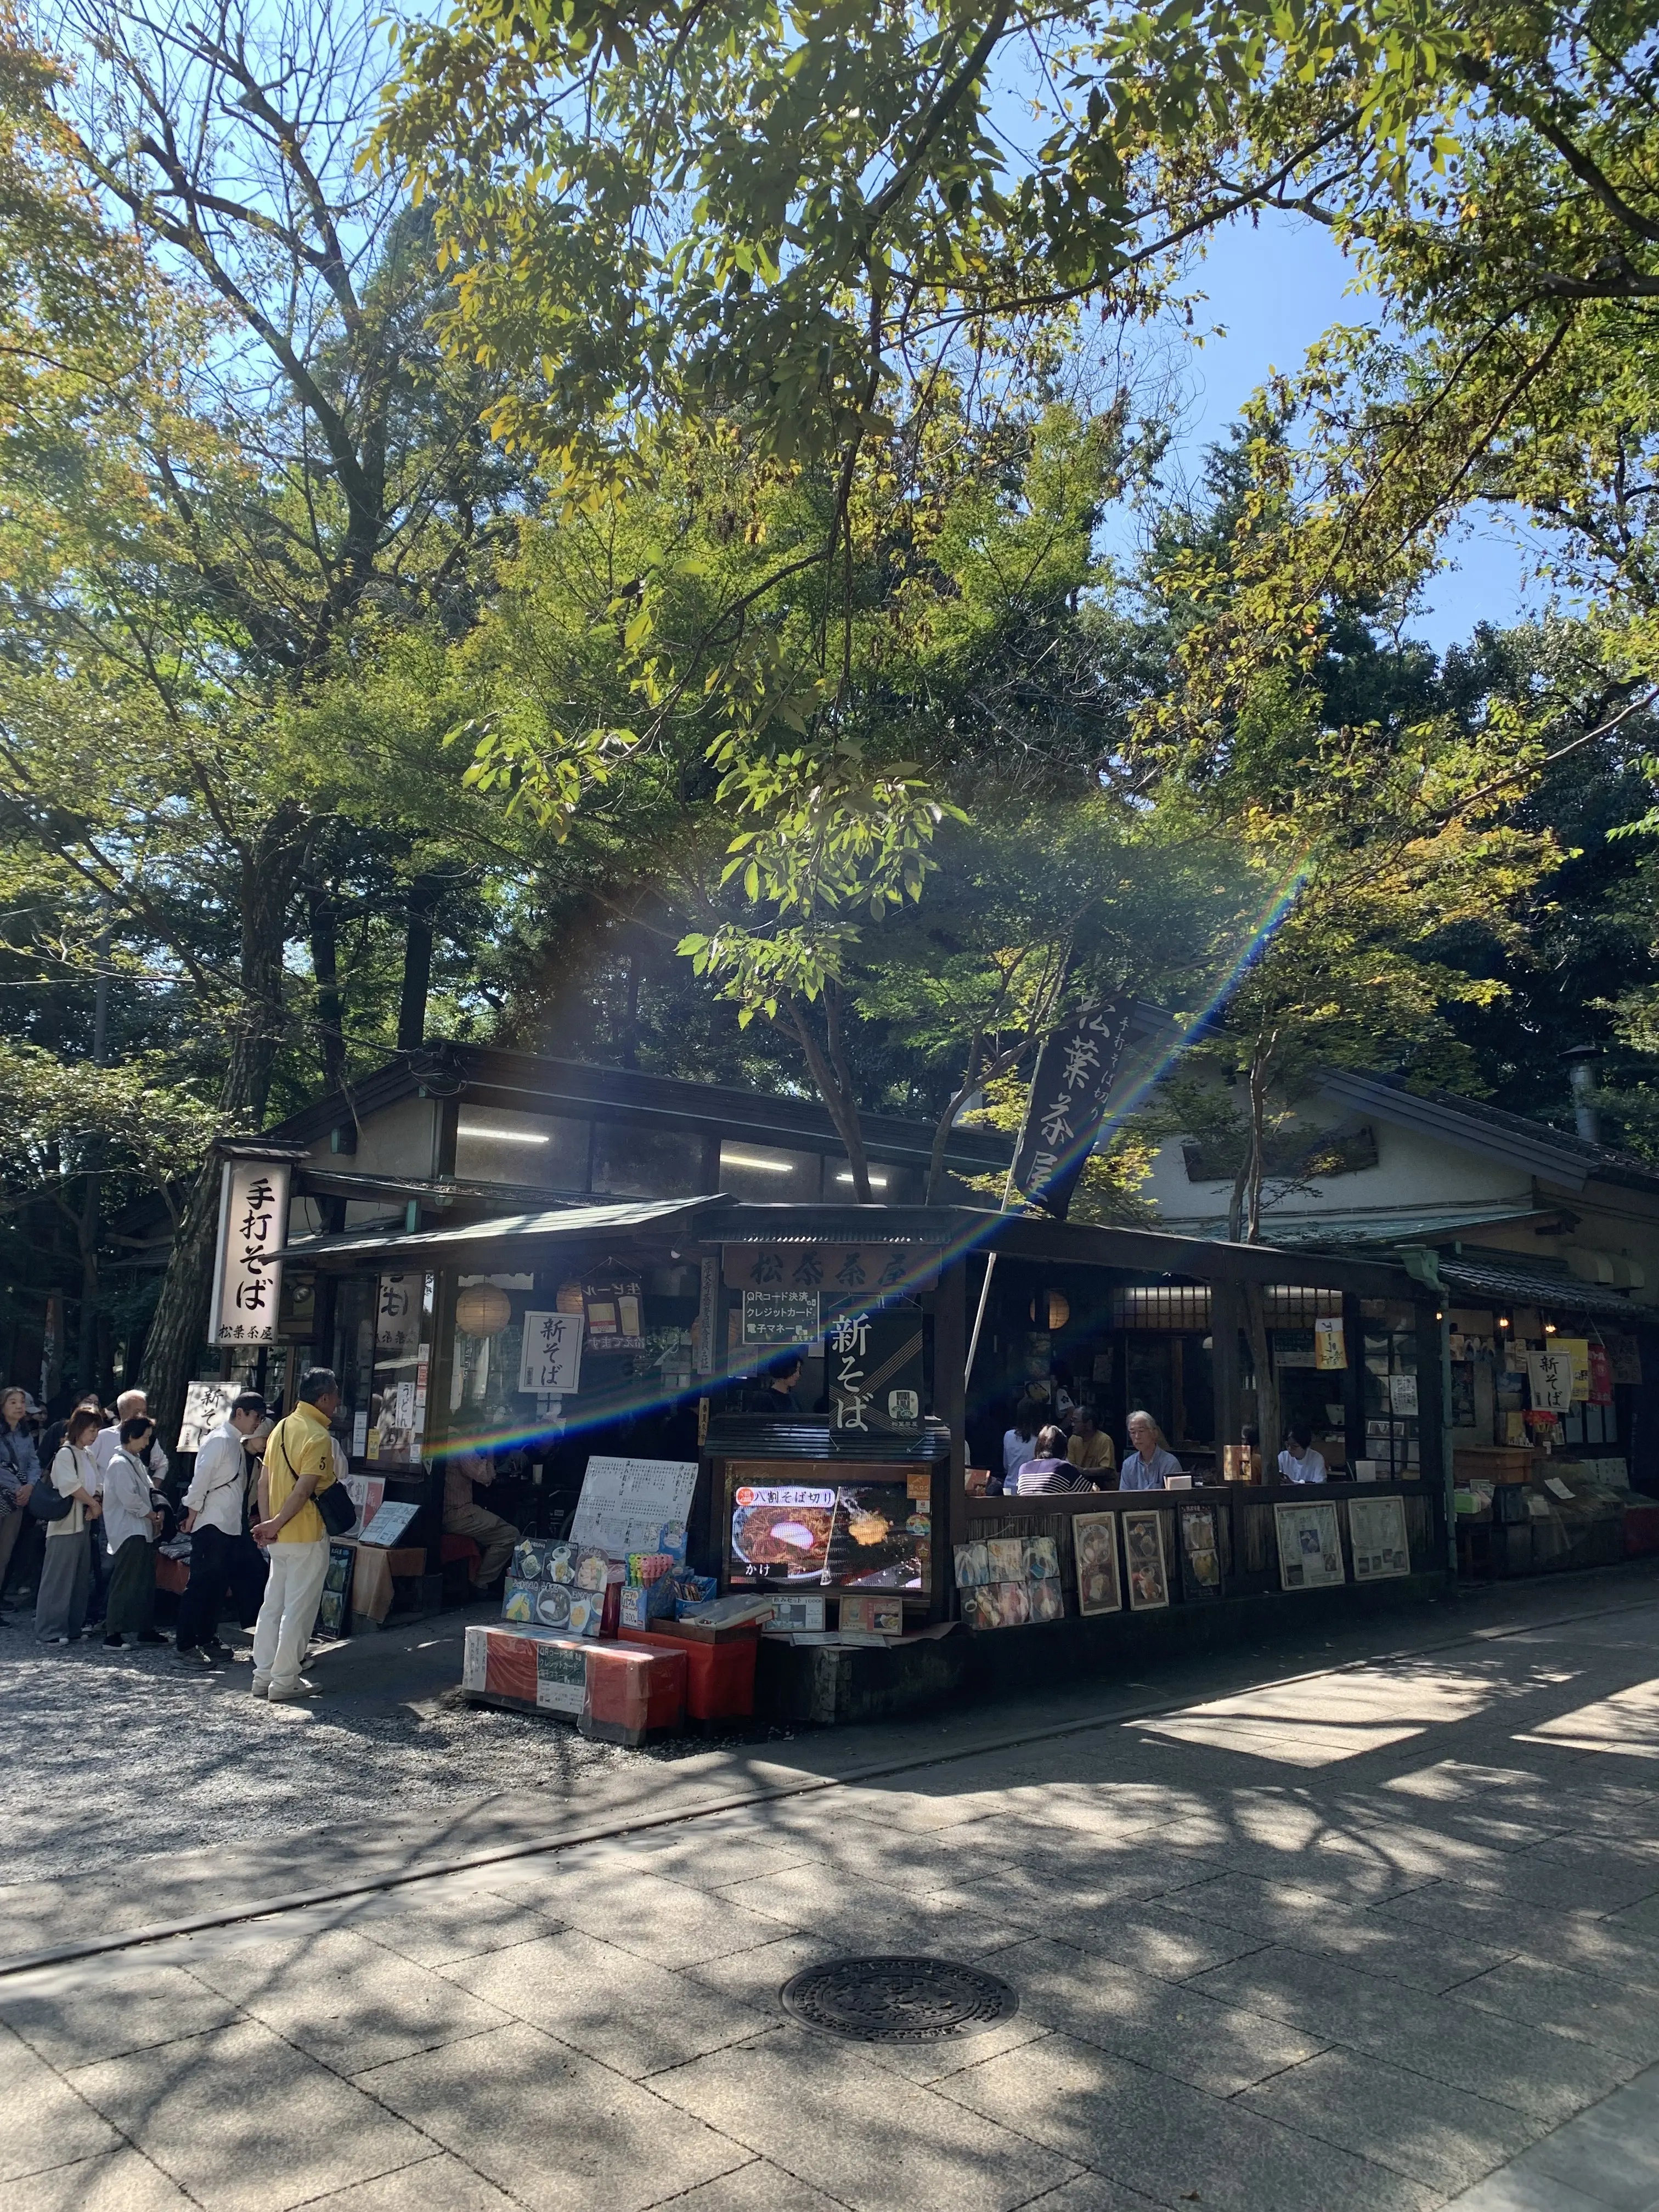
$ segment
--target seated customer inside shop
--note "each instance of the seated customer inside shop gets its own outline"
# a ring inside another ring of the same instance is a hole
[[[1328,1480],[1327,1462],[1322,1454],[1313,1447],[1311,1428],[1306,1425],[1296,1424],[1289,1429],[1286,1445],[1279,1455],[1278,1467],[1282,1480],[1298,1484],[1324,1484]]]
[[[1115,1472],[1115,1454],[1110,1437],[1098,1426],[1093,1410],[1086,1406],[1079,1407],[1072,1417],[1073,1432],[1066,1450],[1072,1466],[1079,1471],[1097,1477]]]
[[[1180,1461],[1168,1449],[1160,1427],[1150,1413],[1143,1409],[1130,1413],[1126,1425],[1133,1449],[1123,1462],[1118,1486],[1127,1492],[1164,1488],[1169,1479],[1183,1474]]]
[[[1019,1468],[1036,1455],[1036,1439],[1042,1425],[1041,1408],[1028,1396],[1021,1401],[1016,1410],[1012,1425],[1006,1431],[1002,1439],[1003,1463],[1001,1480],[993,1480],[992,1491],[1016,1494]]]
[[[1068,1458],[1066,1433],[1059,1427],[1052,1425],[1042,1428],[1036,1437],[1036,1455],[1020,1465],[1012,1487],[1017,1495],[1027,1497],[1058,1492],[1088,1491],[1100,1486],[1091,1477],[1078,1469]]]

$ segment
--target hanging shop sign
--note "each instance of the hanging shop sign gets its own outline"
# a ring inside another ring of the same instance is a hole
[[[1340,1317],[1316,1317],[1314,1325],[1315,1367],[1321,1371],[1336,1371],[1345,1370],[1347,1364],[1343,1322]]]
[[[872,1294],[894,1295],[933,1286],[938,1279],[940,1255],[939,1247],[890,1243],[798,1243],[726,1245],[721,1249],[725,1283],[729,1289],[813,1291],[828,1299],[869,1298]]]
[[[1065,1218],[1084,1166],[1100,1134],[1129,1018],[1131,1003],[1124,999],[1086,1007],[1047,1040],[1041,1050],[1014,1164],[1014,1186],[1056,1218]]]
[[[524,1315],[519,1382],[519,1391],[544,1396],[574,1395],[579,1391],[586,1317],[560,1311],[530,1310]]]
[[[1589,1346],[1589,1403],[1606,1407],[1613,1403],[1613,1371],[1607,1346],[1601,1343],[1593,1343]]]
[[[921,1310],[908,1304],[843,1314],[830,1324],[826,1339],[826,1368],[831,1444],[870,1436],[919,1435],[922,1425],[923,1340]]]
[[[1556,1415],[1570,1410],[1572,1402],[1573,1363],[1571,1352],[1552,1350],[1528,1352],[1528,1375],[1532,1412]]]
[[[286,1237],[290,1172],[289,1161],[233,1158],[223,1163],[218,1237],[211,1306],[211,1340],[219,1346],[270,1345],[276,1340],[282,1279],[280,1253]]]

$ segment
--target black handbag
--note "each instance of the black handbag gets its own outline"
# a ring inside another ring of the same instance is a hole
[[[331,1537],[343,1537],[356,1525],[356,1504],[346,1487],[337,1478],[330,1486],[313,1495],[313,1500]]]
[[[311,1501],[321,1517],[325,1530],[331,1538],[343,1537],[356,1524],[356,1504],[343,1484],[337,1480],[323,1490],[313,1492]],[[283,1457],[291,1474],[293,1467],[286,1451],[285,1422],[274,1430],[265,1449],[268,1459],[271,1444],[280,1441]]]
[[[33,1517],[43,1522],[52,1523],[68,1517],[76,1502],[72,1496],[58,1492],[51,1480],[44,1475],[34,1483],[27,1504],[27,1510]]]

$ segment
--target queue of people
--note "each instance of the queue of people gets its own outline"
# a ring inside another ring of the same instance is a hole
[[[253,1638],[253,1694],[281,1704],[312,1694],[300,1668],[318,1614],[329,1558],[329,1534],[314,1500],[340,1478],[341,1457],[329,1426],[341,1401],[337,1378],[320,1368],[301,1376],[293,1412],[274,1423],[262,1395],[245,1390],[203,1443],[180,1508],[165,1492],[169,1465],[141,1392],[122,1393],[110,1421],[95,1398],[85,1398],[41,1434],[42,1411],[21,1386],[0,1392],[0,1603],[18,1563],[27,1566],[31,1531],[40,1532],[33,1628],[41,1644],[66,1646],[101,1630],[105,1649],[167,1643],[155,1624],[155,1547],[173,1529],[190,1536],[190,1581],[179,1601],[175,1649],[194,1668],[230,1658],[217,1633],[226,1599]]]

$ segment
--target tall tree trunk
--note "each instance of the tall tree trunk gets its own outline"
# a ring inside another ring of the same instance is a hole
[[[407,1052],[417,1050],[424,1040],[434,943],[434,917],[443,884],[438,877],[425,874],[416,876],[410,891],[403,975],[397,1037],[398,1050]]]
[[[86,1186],[77,1225],[82,1267],[76,1382],[82,1391],[101,1388],[99,1337],[100,1287],[98,1254],[100,1208],[101,1141],[95,1138],[89,1141],[87,1152]],[[94,1066],[102,1067],[108,1062],[108,1043],[110,926],[106,918],[98,941],[99,971],[95,988],[92,1060]]]
[[[313,975],[317,988],[318,1042],[325,1088],[331,1094],[344,1089],[346,1073],[346,1058],[343,1031],[343,1006],[338,981],[336,885],[319,879],[309,890],[309,939]]]
[[[257,1133],[264,1121],[278,1044],[284,1027],[283,951],[295,862],[305,817],[296,800],[278,805],[258,837],[240,849],[239,884],[241,922],[240,1003],[231,1027],[229,1053],[221,1088],[219,1121],[224,1133]],[[145,1345],[142,1376],[150,1411],[170,1448],[183,1413],[186,1386],[206,1339],[222,1171],[218,1155],[210,1153],[185,1206]]]
[[[822,1042],[815,1033],[809,1008],[793,996],[787,1001],[790,1024],[801,1047],[810,1073],[847,1151],[856,1203],[872,1203],[869,1164],[862,1138],[860,1117],[841,1044],[838,1011],[832,1003],[833,985],[827,985],[823,995],[825,1036]]]

